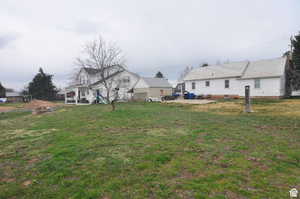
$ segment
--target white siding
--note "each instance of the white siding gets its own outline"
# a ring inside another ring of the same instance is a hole
[[[82,69],[82,71],[81,69],[78,75],[78,79],[77,83],[80,84],[87,84],[88,82],[89,76],[86,72],[86,71]]]
[[[127,92],[129,91],[129,90],[133,88],[133,87],[136,83],[138,81],[138,77],[135,75],[126,71],[125,71],[114,77],[117,80],[113,82],[113,86],[112,87],[113,89],[118,86],[119,86],[117,82],[118,80],[122,80],[124,78],[128,78],[129,76],[129,83],[125,84],[127,85],[125,86],[120,87],[118,92],[119,96],[119,99],[126,100],[130,99],[132,94]],[[96,90],[99,89],[101,93],[101,95],[105,96],[106,94],[106,92],[103,85],[101,84],[99,84],[95,86],[94,85],[93,90],[94,95],[96,98]]]
[[[187,81],[185,82],[186,86],[186,90],[193,93],[197,95],[235,95],[244,96],[244,92],[245,86],[250,85],[251,91],[251,96],[283,96],[284,92],[284,88],[282,88],[282,78],[268,78],[260,79],[260,88],[254,88],[254,79],[248,79],[242,80],[244,79],[227,78],[229,79],[219,79],[205,80]],[[230,88],[225,88],[225,80],[230,80]],[[192,89],[192,82],[196,82],[196,89]],[[205,81],[210,81],[210,86],[206,87]]]
[[[280,85],[280,95],[283,96],[287,93],[285,93],[286,91],[285,92],[286,86],[286,79],[284,74],[282,77],[281,75],[280,82],[281,80]]]
[[[253,96],[267,96],[265,97],[272,96],[282,96],[281,91],[281,79],[279,78],[266,78],[264,79],[260,79],[260,88],[254,88],[254,79],[240,80],[239,81],[241,82],[240,86],[240,90],[239,95],[241,96],[245,96],[245,94],[244,89],[246,85],[250,85],[250,95]]]
[[[229,78],[227,79],[219,79],[207,80],[187,81],[185,82],[186,90],[189,92],[191,92],[197,95],[238,95],[239,91],[239,81],[233,78]],[[229,80],[229,88],[225,88],[225,80]],[[196,84],[196,88],[194,89],[192,89],[192,83],[195,82]],[[208,81],[210,82],[210,86],[208,87],[207,88],[205,82]]]
[[[141,78],[140,78],[135,87],[136,88],[149,88],[149,87],[145,81]]]

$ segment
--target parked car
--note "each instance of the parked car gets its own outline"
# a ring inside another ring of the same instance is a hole
[[[153,97],[149,97],[145,100],[148,102],[160,102],[163,100],[161,98]]]
[[[196,99],[205,99],[204,95],[198,95],[197,94]]]
[[[7,98],[0,98],[0,103],[4,103],[7,102]]]
[[[196,95],[193,93],[185,92],[184,95],[184,99],[195,99]]]
[[[165,100],[174,100],[179,96],[173,95],[169,95],[167,96],[163,96],[162,98],[163,102]]]

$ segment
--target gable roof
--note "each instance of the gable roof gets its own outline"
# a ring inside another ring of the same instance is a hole
[[[284,74],[285,67],[286,61],[286,57],[280,57],[280,58],[250,62],[246,61],[242,62],[235,62],[226,64],[218,65],[203,67],[196,68],[189,72],[187,76],[184,79],[185,81],[192,80],[220,79],[234,77],[242,79],[261,78],[266,77],[264,78],[271,77],[278,77]]]
[[[159,87],[168,88],[172,88],[172,86],[168,81],[167,79],[163,78],[157,78],[145,77],[140,78],[143,79],[147,85],[151,88],[161,88]]]
[[[103,79],[99,80],[94,83],[93,83],[88,86],[94,86],[98,84],[102,83],[106,80],[108,80],[108,79],[113,77],[120,73],[124,72],[126,70],[119,70],[121,71],[117,71],[111,74]]]
[[[265,60],[263,60],[251,62],[250,63],[245,72],[241,78],[242,79],[247,79],[269,77],[278,77],[283,75],[285,71],[285,69],[287,58],[285,57],[280,57],[280,58]]]
[[[227,64],[209,66],[196,68],[189,72],[185,78],[183,79],[186,80],[195,80],[214,79],[222,78],[235,77],[240,77],[249,63],[248,61],[243,61],[245,62],[235,62]]]
[[[83,67],[83,68],[89,75],[93,75],[99,72],[101,70],[99,69],[91,68]]]
[[[14,97],[23,96],[21,93],[12,91],[13,92],[6,92],[6,97]]]

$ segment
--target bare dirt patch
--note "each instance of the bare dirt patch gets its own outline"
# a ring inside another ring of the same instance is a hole
[[[22,183],[22,185],[26,187],[32,184],[32,181],[30,180],[28,180]]]
[[[6,106],[8,107],[0,107],[0,113],[3,112],[7,112],[17,109],[14,107]]]
[[[3,112],[8,112],[16,110],[24,110],[22,109],[29,110],[34,110],[52,108],[62,105],[60,104],[59,104],[47,101],[39,100],[32,100],[31,102],[27,103],[18,104],[18,106],[10,105],[6,106],[0,106],[0,113]]]
[[[55,107],[58,105],[56,104],[48,101],[38,100],[32,100],[32,101],[25,105],[24,108],[27,109],[36,109],[42,107]]]
[[[2,178],[1,180],[0,178],[0,182],[9,183],[15,182],[17,180],[14,178]]]

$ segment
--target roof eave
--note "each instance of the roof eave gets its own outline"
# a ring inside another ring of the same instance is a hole
[[[208,78],[203,78],[197,79],[199,78],[195,79],[186,79],[183,81],[190,81],[205,80],[209,80],[220,79],[235,78],[242,77],[240,76],[225,76],[227,77],[222,77]]]
[[[242,77],[238,79],[240,80],[255,79],[262,79],[265,78],[263,79],[272,78],[279,78],[284,75],[275,75],[273,76],[260,76],[246,77]]]

